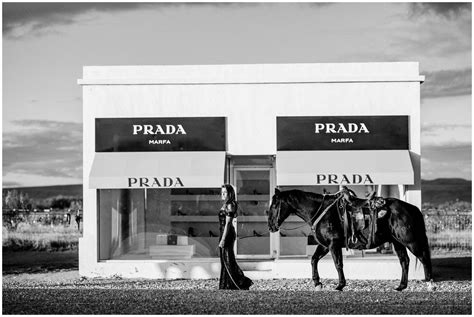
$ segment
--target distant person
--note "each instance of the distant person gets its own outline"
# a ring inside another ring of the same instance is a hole
[[[82,219],[82,217],[79,210],[77,210],[75,218],[75,222],[76,220],[78,230],[80,230],[80,223]]]
[[[220,229],[219,243],[220,253],[221,271],[219,283],[219,289],[231,289],[248,290],[253,283],[248,277],[246,277],[236,262],[234,251],[234,245],[236,238],[236,232],[232,222],[233,219],[237,217],[237,209],[238,205],[234,189],[231,184],[224,184],[221,189],[221,198],[224,203],[218,214]]]
[[[69,226],[71,223],[71,211],[69,208],[66,214],[66,221],[68,224]]]

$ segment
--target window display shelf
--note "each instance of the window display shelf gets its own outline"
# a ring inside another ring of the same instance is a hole
[[[238,222],[266,222],[268,221],[266,216],[240,216],[236,219],[238,219]]]
[[[191,259],[195,252],[195,245],[154,245],[149,247],[149,255],[154,259],[163,259],[167,260],[172,259]]]
[[[218,195],[171,195],[171,200],[174,201],[221,201],[221,197]],[[238,195],[238,201],[269,201],[270,197],[269,195]]]
[[[170,196],[172,201],[220,201],[221,197],[218,195],[172,195]]]
[[[171,222],[218,222],[218,218],[217,214],[214,216],[198,216],[200,215],[192,216],[171,216],[170,219]]]
[[[171,216],[170,218],[171,222],[217,222],[218,218],[217,214],[214,216],[198,216],[200,215],[192,216]],[[268,221],[266,216],[238,216],[237,221],[240,222],[266,222]],[[297,221],[300,219],[295,217],[295,221],[291,221],[294,222],[303,222],[301,221]]]
[[[270,198],[270,196],[268,195],[238,195],[238,201],[266,201],[268,202]]]

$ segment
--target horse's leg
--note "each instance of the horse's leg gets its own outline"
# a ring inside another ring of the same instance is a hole
[[[346,285],[346,281],[344,276],[343,267],[343,262],[342,251],[341,247],[333,242],[332,242],[328,249],[331,251],[331,254],[338,273],[339,279],[339,283],[337,287],[336,286],[336,290],[342,291],[342,290]]]
[[[427,239],[426,237],[419,242],[416,242],[408,244],[407,247],[413,254],[414,256],[418,258],[423,265],[424,269],[425,279],[425,281],[431,281],[432,277],[432,268],[430,251]]]
[[[320,279],[317,266],[320,259],[324,257],[329,251],[329,249],[325,247],[318,244],[313,255],[311,260],[312,270],[312,278],[314,282],[315,287],[321,290],[322,284],[320,281]]]
[[[392,241],[395,250],[400,262],[402,269],[402,275],[400,285],[395,290],[400,291],[406,288],[408,283],[409,260],[408,254],[405,246],[395,240]]]

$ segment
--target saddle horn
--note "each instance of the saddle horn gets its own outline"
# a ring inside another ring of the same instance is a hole
[[[357,196],[354,191],[353,191],[345,186],[343,186],[342,189],[343,199],[349,203],[354,199],[352,198],[357,198]]]

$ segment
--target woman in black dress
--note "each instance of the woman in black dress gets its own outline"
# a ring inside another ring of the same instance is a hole
[[[232,222],[233,218],[237,217],[237,204],[235,192],[232,186],[228,184],[222,185],[221,194],[221,199],[225,202],[219,212],[219,220],[220,228],[219,245],[220,251],[221,271],[219,285],[219,289],[233,289],[248,290],[253,283],[250,279],[245,276],[236,261],[234,251],[234,245],[236,238],[236,232]]]

